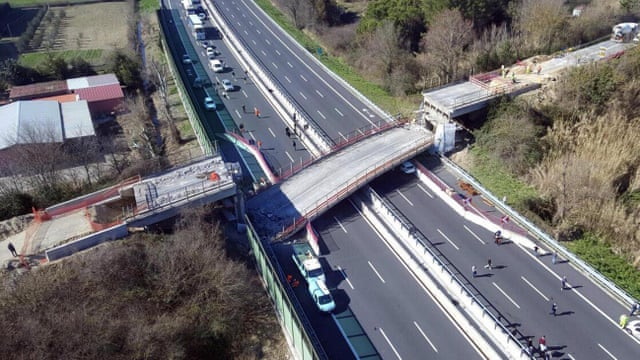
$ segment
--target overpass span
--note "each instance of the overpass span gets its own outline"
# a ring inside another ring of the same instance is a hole
[[[283,239],[302,227],[307,222],[317,217],[373,179],[428,148],[433,142],[433,134],[421,126],[414,124],[401,125],[366,138],[339,150],[300,171],[283,182],[270,187],[247,202],[247,211],[256,230],[263,239],[276,240]]]

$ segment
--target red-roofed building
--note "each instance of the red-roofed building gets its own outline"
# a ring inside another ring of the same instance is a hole
[[[74,90],[74,93],[77,94],[80,100],[87,100],[92,116],[98,116],[102,114],[108,114],[117,110],[124,100],[124,94],[119,84],[112,84],[110,85],[98,86]]]
[[[61,95],[46,97],[36,99],[39,100],[49,100],[58,101],[59,103],[74,102],[79,100],[77,94],[63,94],[65,95]]]

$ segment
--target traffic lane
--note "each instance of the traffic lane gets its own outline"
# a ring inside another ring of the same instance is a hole
[[[262,145],[262,152],[276,174],[281,169],[288,169],[302,161],[308,160],[311,156],[305,148],[297,143],[294,149],[293,144],[297,136],[286,137],[283,131],[279,137],[276,129],[281,124],[284,129],[284,122],[256,87],[252,81],[244,76],[244,71],[221,38],[207,40],[219,54],[216,58],[224,62],[227,66],[224,73],[214,73],[208,65],[208,57],[200,42],[189,36],[190,40],[196,49],[201,63],[215,87],[225,79],[230,80],[234,86],[234,91],[227,92],[227,97],[220,96],[220,98],[239,128],[241,124],[247,131],[243,133],[244,137]],[[256,107],[261,113],[259,119],[253,114]],[[206,26],[215,25],[209,20],[205,20]],[[218,94],[223,96],[223,91],[218,87]],[[178,1],[177,6],[181,6]]]
[[[583,339],[591,339],[594,335],[603,342],[597,349],[619,349],[623,355],[635,354],[635,342],[617,327],[614,318],[603,315],[597,307],[591,305],[586,297],[579,296],[580,289],[560,291],[560,276],[543,268],[538,257],[528,251],[523,251],[513,244],[497,246],[491,240],[483,244],[478,240],[491,234],[482,228],[469,223],[463,224],[464,231],[454,231],[443,224],[453,222],[445,218],[431,220],[429,226],[439,225],[438,231],[440,236],[456,240],[459,250],[452,245],[439,247],[448,260],[455,264],[476,264],[480,277],[473,279],[473,285],[512,323],[520,324],[522,333],[533,332],[544,333],[561,342],[565,340],[572,355],[587,355],[596,350],[589,347],[594,344]],[[443,209],[434,209],[433,205],[421,206],[421,200],[430,203],[441,201],[424,196],[423,190],[404,184],[404,193],[392,192],[387,194],[390,201],[422,231],[426,232],[422,226],[425,222],[413,215],[420,213],[439,215],[444,213]],[[477,264],[490,256],[493,260],[493,264],[497,269],[490,271]],[[558,302],[559,321],[550,314],[552,301]],[[624,311],[617,303],[610,299],[609,308],[617,307],[616,311]],[[571,268],[566,264],[556,264],[556,266]],[[413,206],[408,204],[407,199],[412,199]],[[477,255],[470,257],[465,254]],[[559,325],[553,323],[561,321]]]
[[[300,285],[292,289],[306,316],[329,359],[355,359],[347,342],[336,323],[331,315],[319,311],[310,296],[306,282],[299,272],[291,257],[292,253],[292,249],[290,243],[276,243],[271,246],[274,251],[278,262],[284,274],[290,274],[295,279],[299,279]],[[283,286],[290,286],[288,283]],[[328,279],[330,274],[326,274]]]
[[[411,275],[409,271],[349,202],[343,201],[326,214],[313,223],[320,236],[323,251],[329,251],[324,257],[334,270],[341,271],[347,278],[338,285],[349,295],[351,308],[383,358],[394,358],[398,356],[404,358],[481,358],[447,316],[443,314],[442,310]]]
[[[273,72],[277,79],[283,79],[286,75],[292,84],[286,87],[290,95],[300,99],[300,92],[310,100],[309,93],[313,95],[318,93],[323,94],[315,96],[326,99],[318,106],[306,111],[315,119],[321,119],[323,124],[325,119],[316,112],[320,111],[328,119],[335,120],[330,124],[338,129],[341,133],[346,134],[358,128],[370,125],[380,119],[363,102],[322,70],[310,68],[311,60],[300,58],[299,50],[291,45],[283,45],[282,40],[285,36],[279,30],[273,35],[265,26],[262,21],[254,16],[256,8],[227,6],[218,7],[229,16],[233,13],[238,20],[244,16],[251,19],[249,23],[260,29],[260,34],[256,32],[235,31],[242,37],[249,46],[255,47],[254,52],[261,62]],[[331,104],[346,104],[344,111],[338,109],[345,117],[347,121],[339,121],[323,113],[326,109],[331,109]],[[304,70],[295,76],[291,75],[291,70],[296,67]],[[229,25],[238,28],[237,21]],[[335,132],[328,135],[332,137],[339,135]],[[290,91],[289,86],[294,86],[296,90]],[[243,27],[247,24],[240,22]],[[302,56],[311,56],[306,53]],[[244,13],[251,14],[248,17]],[[292,53],[289,49],[294,49]],[[322,128],[326,131],[331,130]],[[222,2],[226,4],[231,2]]]

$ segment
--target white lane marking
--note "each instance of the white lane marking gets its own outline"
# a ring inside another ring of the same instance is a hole
[[[484,245],[486,245],[486,242],[485,242],[471,230],[465,225],[464,224],[464,228],[474,237],[480,242]]]
[[[530,282],[523,276],[521,276],[521,279],[524,281],[533,289],[542,297],[547,301],[550,301],[548,297],[546,296]]]
[[[293,68],[293,65],[289,62],[287,61],[288,66],[291,68]]]
[[[413,207],[415,205],[398,189],[396,189],[396,191],[409,205]]]
[[[339,130],[338,133],[345,141],[349,141],[348,140]]]
[[[376,116],[373,114],[369,114],[369,117],[361,111],[349,101],[337,90],[332,86],[319,74],[304,60],[297,54],[261,19],[259,15],[245,4],[250,12],[252,13],[257,20],[261,22],[264,27],[273,35],[275,39],[281,43],[283,47],[287,49],[296,59],[312,73],[322,82],[330,89],[341,99],[356,112],[367,121],[373,125],[377,125],[368,117],[372,118]],[[338,84],[342,87],[342,84]]]
[[[520,309],[520,306],[505,292],[494,282],[491,283],[510,301],[519,309]]]
[[[438,351],[437,349],[431,341],[426,335],[416,321],[413,322],[415,326],[421,334],[433,349],[437,354]]]
[[[572,360],[576,360],[572,355],[568,353],[567,356]]]
[[[315,90],[318,95],[322,98],[324,98],[324,96],[319,90]]]
[[[235,112],[238,118],[241,119],[242,117],[238,110],[236,108]]]
[[[381,333],[393,351],[395,355],[396,355],[398,359],[402,359],[401,357],[393,345],[390,341],[389,339],[384,332],[382,328],[379,328],[380,333]]]
[[[275,133],[272,131],[270,127],[268,127],[268,130],[274,138],[276,137]]]
[[[318,110],[317,109],[318,114],[324,119],[326,120],[326,117]]]
[[[437,231],[457,250],[459,250],[459,247],[454,243],[439,229],[437,229]]]
[[[341,112],[336,108],[333,109],[341,116],[344,117],[344,114]]]
[[[247,30],[242,31],[247,35],[248,35],[248,34]],[[240,25],[240,23],[237,24]]]
[[[249,21],[249,25],[253,27],[254,25],[252,21]]]
[[[381,281],[383,283],[385,283],[385,281],[378,272],[369,260],[368,263],[371,268]]]
[[[263,50],[261,50],[261,53],[264,55],[262,56],[267,56],[266,52]]]
[[[294,160],[291,156],[286,150],[285,153],[292,163],[294,162]]]
[[[346,280],[348,284],[351,288],[352,289],[354,289],[354,287],[350,281],[347,277],[346,274],[340,266],[337,266],[337,267],[339,271],[342,275],[345,280]]]
[[[242,92],[246,99],[247,97],[248,99],[248,95],[243,89]]]
[[[301,79],[306,82],[308,81],[301,73],[300,75]]]
[[[276,52],[278,56],[281,56],[281,54],[276,48],[275,52]]]
[[[254,141],[256,140],[255,136],[254,136],[253,132],[249,132],[249,134]]]
[[[273,61],[272,64],[277,70],[278,68],[277,63],[276,65]]]
[[[418,182],[417,187],[419,188],[427,195],[432,199],[435,197],[426,189],[420,184]]]
[[[258,34],[262,34],[261,33],[259,29],[256,29],[256,31]]]
[[[238,20],[237,25],[240,26],[241,26],[241,24]],[[248,34],[247,33],[247,35],[248,35]]]
[[[336,219],[338,218],[334,216],[334,219],[339,226],[340,226],[344,233],[348,233],[346,229],[343,225],[339,220],[340,219]]]
[[[599,343],[598,342],[598,346],[612,358],[612,359],[617,360],[617,358],[612,354],[603,346]]]
[[[596,311],[603,316],[603,318],[609,322],[614,328],[618,330],[622,330],[624,334],[630,338],[638,344],[640,344],[640,339],[639,339],[625,331],[621,329],[617,321],[618,320],[613,319],[606,314],[598,307],[594,304],[588,299],[577,289],[571,289],[572,292],[576,294]],[[537,256],[532,252],[530,248],[526,248],[519,243],[515,242],[516,245],[521,248],[522,251],[529,256],[546,270],[557,279],[560,280],[562,277],[557,274],[550,268]]]
[[[265,42],[268,44],[266,45],[271,45],[271,42],[267,39],[265,39]]]
[[[306,100],[307,100],[307,97],[301,92],[299,92],[300,95]]]
[[[284,76],[285,79],[290,83],[291,83],[291,80],[286,76]]]
[[[396,258],[418,285],[449,320],[450,322],[459,333],[475,350],[480,356],[482,358],[486,359],[486,356],[483,356],[476,343],[472,341],[467,332],[462,329],[460,324],[452,318],[450,314],[445,310],[439,300],[435,298],[433,293],[427,288],[423,282],[405,262],[401,257],[401,256],[396,250],[392,248],[388,241],[372,223],[369,219],[367,219],[359,208],[349,198],[349,202],[358,213],[362,219],[366,221],[370,228],[376,235],[378,238]]]
[[[257,45],[256,41],[252,39],[253,40],[251,40],[254,45]]]

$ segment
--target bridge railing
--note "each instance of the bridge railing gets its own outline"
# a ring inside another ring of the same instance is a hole
[[[400,150],[392,154],[384,161],[377,164],[346,181],[337,187],[337,192],[318,201],[311,207],[301,211],[302,216],[295,219],[293,223],[275,236],[274,240],[284,239],[290,234],[302,228],[307,222],[318,216],[338,202],[344,199],[357,190],[364,184],[370,181],[385,172],[401,163],[407,159],[420,153],[429,147],[433,142],[432,138],[429,137],[412,142],[411,151]]]
[[[303,310],[291,288],[282,284],[287,284],[286,277],[278,262],[272,249],[268,246],[264,246],[248,217],[245,217],[248,239],[256,262],[256,266],[264,285],[273,303],[282,327],[286,330],[289,342],[297,352],[295,358],[302,360],[323,360],[328,358]]]
[[[570,261],[588,277],[622,301],[629,305],[633,304],[636,300],[624,290],[611,281],[557,242],[556,240],[541,230],[534,224],[497,198],[487,190],[474,178],[456,164],[445,157],[441,156],[442,162],[455,172],[459,176],[469,183],[485,197],[491,201],[498,209],[509,216],[512,221],[515,221],[534,235],[538,239],[542,241],[550,248],[555,251],[561,256]]]

